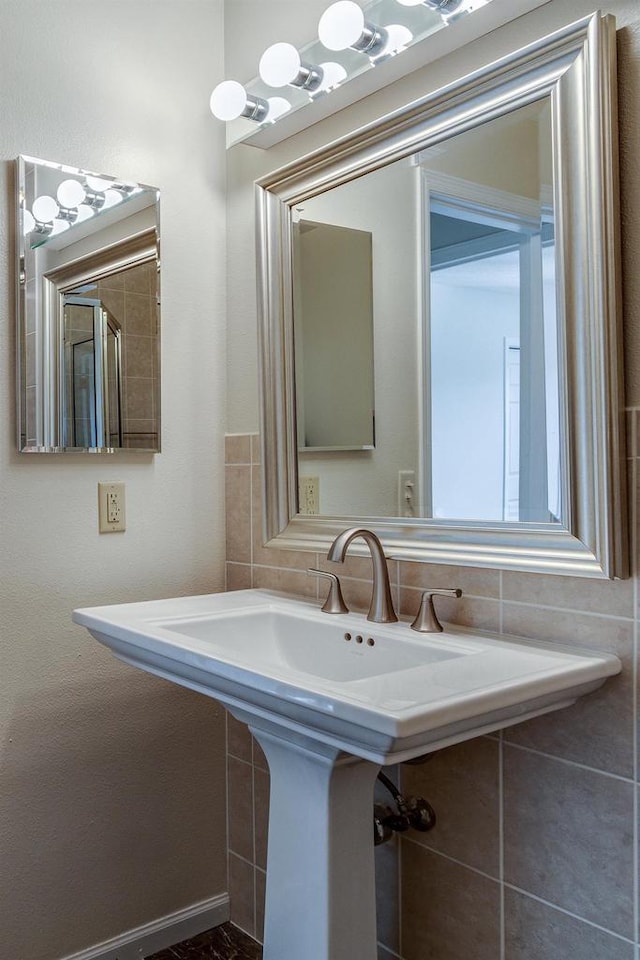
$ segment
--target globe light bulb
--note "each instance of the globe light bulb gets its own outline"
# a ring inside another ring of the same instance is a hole
[[[25,236],[31,233],[35,229],[36,225],[36,221],[34,217],[30,211],[24,208],[23,213],[23,233]]]
[[[323,78],[317,92],[328,92],[335,88],[347,78],[347,70],[340,64],[332,61],[320,63],[320,68],[323,74]]]
[[[53,219],[53,226],[49,236],[54,236],[63,232],[69,229],[70,225],[68,221],[63,220],[59,219]]]
[[[270,122],[274,122],[286,113],[290,111],[291,107],[291,103],[283,97],[270,97],[267,101],[269,107],[266,119]]]
[[[242,84],[233,80],[228,80],[222,82],[215,87],[210,98],[210,108],[213,115],[218,119],[229,122],[243,116],[261,123],[265,119],[268,108],[266,101],[256,97],[249,97]]]
[[[101,193],[109,190],[112,186],[113,181],[91,175],[87,175],[85,179],[87,185],[91,191]]]
[[[104,203],[103,210],[113,207],[122,201],[123,197],[121,193],[114,189],[107,189],[104,193]]]
[[[59,203],[62,207],[69,208],[76,207],[82,203],[86,197],[86,191],[79,181],[72,179],[68,179],[61,182],[58,187],[56,196]]]
[[[278,88],[290,84],[297,78],[301,68],[301,58],[296,48],[288,43],[281,42],[271,45],[263,54],[259,63],[259,74],[264,83],[271,87]]]
[[[233,80],[227,80],[218,84],[211,94],[210,103],[210,110],[216,118],[225,121],[231,121],[241,116],[247,104],[247,94],[242,84]]]
[[[80,204],[77,208],[77,217],[75,223],[79,223],[84,221],[92,217],[94,212],[92,208],[87,204]]]
[[[384,45],[378,56],[386,56],[393,55],[405,49],[413,41],[413,34],[405,25],[393,24],[385,27],[387,35],[387,40]]]
[[[113,186],[113,180],[105,180],[104,177],[97,177],[89,176],[85,178],[90,191],[91,190],[95,193],[101,193]]]
[[[360,7],[352,0],[339,0],[326,9],[320,19],[318,27],[318,35],[322,44],[329,49],[335,51],[345,50],[357,42],[362,35],[365,25],[364,15]]]
[[[59,212],[59,208],[58,204],[54,198],[48,195],[43,195],[35,199],[32,208],[33,215],[38,222],[45,223],[53,221],[57,216]]]

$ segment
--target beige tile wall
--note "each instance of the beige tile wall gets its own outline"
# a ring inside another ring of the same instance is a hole
[[[422,765],[403,765],[399,771],[405,793],[424,795],[436,809],[437,825],[429,834],[411,833],[376,850],[379,960],[634,960],[638,944],[637,809],[638,777],[636,700],[637,606],[637,410],[628,411],[633,577],[620,583],[401,562],[388,563],[396,599],[403,614],[414,612],[423,585],[461,586],[463,601],[440,600],[444,619],[525,637],[549,639],[616,652],[624,662],[622,674],[572,708],[440,751]],[[305,574],[306,567],[323,565],[324,556],[265,549],[261,543],[260,469],[257,436],[227,436],[227,590],[264,586],[316,597],[323,588]],[[268,774],[263,754],[244,726],[228,717],[229,861],[233,921],[260,940],[262,934],[268,804]],[[367,610],[370,588],[370,561],[356,558],[346,562],[342,582],[348,605]]]

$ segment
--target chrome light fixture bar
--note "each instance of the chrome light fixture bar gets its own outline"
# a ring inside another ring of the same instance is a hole
[[[44,192],[36,196],[30,210],[25,206],[22,216],[22,231],[25,237],[30,237],[30,246],[34,248],[40,246],[53,237],[121,203],[140,191],[140,187],[135,184],[121,182],[80,172],[74,177],[67,177],[57,184],[49,187],[51,193]],[[64,172],[64,168],[58,168],[54,165],[50,165],[52,170],[59,169]],[[44,162],[40,162],[43,167],[47,166]]]
[[[318,23],[318,36],[299,50],[286,41],[273,44],[262,53],[258,77],[243,84],[235,80],[225,80],[214,89],[210,102],[213,115],[227,123],[227,147],[242,142],[261,147],[271,146],[392,82],[529,11],[545,4],[551,0],[370,0],[362,4],[349,0],[337,0],[326,8]],[[272,97],[273,88],[282,90],[283,96]]]

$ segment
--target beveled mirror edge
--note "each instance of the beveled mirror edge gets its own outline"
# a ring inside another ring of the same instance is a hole
[[[629,575],[620,311],[615,33],[615,18],[594,13],[437,92],[261,179],[256,185],[258,241],[258,304],[260,320],[261,439],[263,471],[264,541],[270,547],[322,551],[347,524],[366,525],[381,536],[387,555],[402,559],[602,578],[623,578]],[[493,524],[372,517],[305,517],[297,514],[297,478],[291,308],[290,207],[307,197],[411,153],[418,147],[464,130],[481,116],[487,119],[550,94],[554,113],[555,185],[562,259],[566,281],[560,293],[566,321],[566,437],[568,527],[529,524]],[[448,123],[438,125],[437,115],[446,102]],[[581,229],[568,231],[565,225],[579,215]],[[588,251],[599,269],[586,269]]]
[[[31,163],[56,167],[66,172],[113,180],[113,176],[46,160],[25,154],[19,154],[13,163],[15,182],[15,251],[14,258],[16,265],[15,287],[16,373],[15,381],[16,399],[15,437],[18,452],[24,454],[57,454],[61,453],[90,454],[99,453],[119,456],[133,454],[138,458],[142,455],[154,455],[162,452],[161,432],[162,428],[162,390],[160,373],[161,355],[161,322],[160,315],[161,293],[161,251],[160,188],[141,182],[136,183],[140,189],[155,193],[155,223],[153,228],[149,228],[130,238],[128,242],[137,252],[139,262],[150,257],[151,246],[149,239],[153,233],[156,265],[155,298],[157,309],[158,340],[157,349],[158,382],[156,387],[158,436],[157,444],[153,447],[64,447],[55,442],[32,443],[26,440],[23,428],[26,422],[25,365],[26,356],[25,335],[25,286],[22,281],[25,271],[25,245],[24,224],[26,164]],[[51,378],[51,364],[43,364],[42,377],[48,384]],[[49,329],[45,329],[42,336],[47,340],[49,351],[53,350],[51,339],[54,333]],[[70,269],[85,258],[81,258],[68,264]],[[53,415],[46,409],[43,417],[49,418]],[[110,245],[105,251],[112,250]]]

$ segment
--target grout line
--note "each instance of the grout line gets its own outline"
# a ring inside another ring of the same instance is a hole
[[[404,949],[404,943],[402,918],[403,876],[402,864],[403,860],[403,847],[402,838],[398,837],[397,846],[397,850],[398,876],[397,880],[398,912],[398,944],[401,957]],[[404,783],[401,788],[404,790]]]
[[[600,768],[592,767],[583,763],[565,758],[514,742],[507,739],[505,743],[508,747],[556,761],[563,764],[626,783],[634,784],[635,782],[633,775],[626,777]]]
[[[251,787],[252,793],[251,797],[252,817],[252,847],[253,869],[253,917],[254,935],[257,940],[258,932],[257,924],[258,912],[258,900],[257,881],[256,866],[257,862],[256,845],[256,801],[255,778],[255,766],[252,762],[251,767]]]
[[[394,604],[396,611],[399,611],[401,607],[401,596],[403,587],[401,583],[400,566],[400,561],[391,561],[394,563],[395,573],[393,577],[394,600]]]
[[[505,887],[521,895],[539,903],[562,914],[585,924],[627,944],[634,945],[634,940],[624,936],[612,930],[592,921],[554,903],[510,883],[505,883]]]
[[[500,886],[500,900],[499,904],[500,916],[500,960],[505,960],[506,952],[506,927],[505,904],[505,886],[504,882],[505,874],[505,847],[504,802],[504,742],[501,737],[498,750],[498,799],[499,821],[498,853],[499,857],[498,871]]]
[[[313,558],[318,555],[311,553],[306,553],[307,560],[305,565],[297,567],[293,566],[280,566],[276,564],[272,564],[252,562],[252,566],[256,569],[274,571],[283,573],[302,574],[306,574],[307,568],[314,562]],[[361,581],[364,582],[371,583],[370,579],[369,581]],[[303,553],[303,551],[299,551],[298,552]]]
[[[538,902],[576,920],[584,923],[588,926],[599,930],[625,943],[634,944],[633,940],[562,907],[504,880],[503,887]],[[414,840],[410,837],[404,837],[404,842],[410,843],[423,849],[428,849],[431,853],[485,878],[494,883],[500,882],[494,877],[447,854]]]
[[[634,800],[634,821],[632,825],[634,849],[633,899],[634,905],[634,936],[636,940],[640,939],[640,918],[639,914],[640,906],[639,846],[640,842],[639,832],[638,741],[638,664],[639,643],[638,630],[638,577],[636,567],[638,552],[638,522],[637,507],[638,503],[637,490],[638,475],[637,460],[634,460],[631,471],[633,498],[630,513],[632,527],[631,546],[631,574],[634,578],[633,588],[634,610],[633,660],[634,664],[633,687],[633,728],[632,732],[633,746]],[[636,444],[635,425],[636,417],[634,415],[634,453]],[[640,946],[636,945],[636,955],[640,955]]]
[[[257,876],[255,864],[253,864],[252,874],[253,900],[253,931],[251,935],[258,941],[257,920]]]
[[[389,948],[381,941],[377,941],[377,946],[382,949],[394,960],[402,960],[401,954],[397,953]]]
[[[225,793],[226,813],[225,817],[226,835],[226,856],[227,878],[227,891],[230,891],[231,862],[230,861],[231,852],[230,847],[230,834],[229,811],[230,807],[229,798],[229,733],[228,729],[229,723],[229,714],[225,710]],[[231,902],[231,898],[229,897],[230,902],[229,907],[231,912],[232,907]]]
[[[230,855],[241,861],[250,867],[254,868],[254,864],[249,860],[248,860],[240,854],[234,851],[229,851]]]
[[[441,851],[431,846],[427,843],[421,842],[408,835],[403,835],[402,839],[404,843],[412,844],[422,850],[426,850],[446,860],[472,872],[496,884],[500,883],[499,878]]]
[[[253,765],[251,760],[247,760],[234,754],[229,751],[229,748],[227,748],[227,754],[228,758],[232,758],[238,762],[249,766]]]
[[[320,586],[321,577],[316,577],[316,598],[317,600],[321,599]],[[314,553],[313,555],[314,559],[313,566],[317,569],[321,567],[320,560],[320,554]]]
[[[254,464],[251,462],[249,472],[249,521],[250,535],[249,554],[251,569],[250,583],[252,588],[254,585],[254,549],[255,533],[254,526],[256,519],[254,515],[253,503],[254,499]],[[251,452],[249,457],[252,459]],[[251,440],[250,442],[250,451],[251,449]]]
[[[616,621],[631,622],[634,618],[633,612],[628,616],[624,616],[596,611],[590,611],[576,607],[555,606],[548,604],[543,604],[533,601],[525,601],[507,598],[503,602],[513,606],[534,608],[534,609],[561,613],[565,613],[583,616]],[[540,638],[531,638],[534,641]]]

